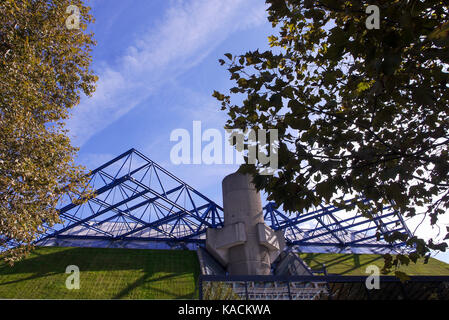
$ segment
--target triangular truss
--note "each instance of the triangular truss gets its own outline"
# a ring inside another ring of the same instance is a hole
[[[92,171],[89,184],[95,192],[95,197],[80,205],[74,203],[83,195],[68,195],[60,209],[60,216],[63,223],[49,230],[46,236],[39,241],[42,243],[47,242],[50,238],[59,239],[122,241],[156,241],[197,242],[204,239],[206,228],[210,227],[214,228],[222,225],[223,217],[222,208],[194,189],[136,150],[132,149]]]
[[[61,241],[71,241],[80,246],[84,242],[101,241],[109,243],[156,242],[169,244],[190,243],[204,244],[206,228],[220,228],[223,224],[223,208],[136,150],[132,149],[90,172],[90,185],[95,192],[95,197],[82,204],[76,204],[82,194],[68,194],[61,203],[59,212],[62,224],[48,228],[47,233],[36,242],[41,245],[57,245]],[[374,216],[373,221],[356,213],[346,212],[332,206],[320,208],[316,211],[289,216],[277,209],[275,204],[269,203],[264,209],[265,219],[268,225],[277,230],[284,230],[287,244],[291,246],[298,246],[301,251],[323,252],[328,251],[337,252],[348,250],[355,252],[359,249],[390,251],[404,243],[392,245],[384,241],[378,241],[374,232],[378,231],[383,235],[396,231],[410,233],[400,217],[388,207]]]
[[[409,235],[411,234],[402,217],[389,206],[384,207],[381,211],[372,214],[372,219],[363,216],[356,210],[347,210],[331,206],[322,206],[316,210],[301,214],[288,215],[278,210],[275,203],[268,203],[264,209],[264,216],[268,225],[276,230],[284,230],[286,242],[289,246],[296,246],[301,252],[332,252],[373,253],[396,252],[406,245],[399,241],[392,244],[385,241],[384,236],[397,232]],[[344,201],[347,205],[356,201],[369,202],[365,199],[351,199]]]

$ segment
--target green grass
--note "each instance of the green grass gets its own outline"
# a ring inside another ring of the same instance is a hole
[[[169,250],[145,250],[123,249],[86,248],[50,247],[38,247],[30,256],[11,267],[0,261],[0,298],[37,299],[193,299],[198,298],[197,282],[199,273],[199,264],[195,251]],[[327,254],[305,254],[299,255],[312,269],[320,269],[324,262],[329,273],[348,275],[367,275],[365,271],[367,266],[372,264],[383,267],[383,259],[381,255]],[[426,266],[421,262],[398,269],[410,275],[449,275],[449,264],[431,258]],[[66,280],[69,275],[65,272],[67,265],[77,265],[80,270],[80,290],[68,290],[65,285]]]
[[[17,263],[12,267],[0,262],[0,298],[41,299],[189,299],[198,297],[197,280],[199,273],[199,266],[196,251],[166,250],[146,250],[124,249],[49,247],[39,247],[25,259]],[[80,290],[68,290],[65,285],[66,280],[69,275],[65,272],[67,265],[77,265],[80,270]]]
[[[326,264],[327,273],[331,273],[345,275],[368,275],[365,272],[368,265],[375,265],[382,269],[384,262],[382,255],[364,254],[361,255],[351,254],[304,253],[299,256],[313,269],[322,269],[322,264]],[[398,270],[406,273],[409,275],[449,275],[449,265],[434,258],[430,258],[428,264],[424,264],[422,260],[418,260],[416,264],[412,262],[407,266],[401,266]],[[394,270],[390,273],[390,274],[394,274]]]

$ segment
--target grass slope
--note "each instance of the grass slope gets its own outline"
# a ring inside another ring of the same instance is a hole
[[[91,248],[39,247],[28,257],[11,268],[0,261],[0,298],[39,299],[183,299],[198,298],[197,280],[199,273],[199,265],[195,251],[167,250],[146,250]],[[325,264],[329,273],[347,275],[367,275],[365,271],[367,266],[372,264],[383,267],[383,257],[379,255],[365,255],[343,254],[304,253],[299,256],[313,269],[320,269]],[[426,266],[421,262],[398,269],[410,275],[449,275],[449,264],[431,258]],[[80,290],[68,290],[65,285],[66,280],[69,275],[65,272],[67,265],[77,265],[80,270]]]
[[[15,264],[13,268],[0,262],[0,298],[41,299],[189,299],[198,297],[197,280],[199,273],[199,265],[195,251],[166,250],[145,250],[123,249],[89,248],[40,247],[24,260]],[[77,265],[80,270],[80,290],[68,290],[65,285],[66,280],[69,275],[65,272],[67,265]]]
[[[323,264],[325,264],[328,273],[347,275],[368,275],[365,272],[368,265],[376,265],[381,269],[385,263],[382,255],[363,254],[359,255],[355,254],[342,254],[320,253],[304,253],[299,256],[313,269],[321,269]],[[416,264],[412,262],[407,266],[401,266],[398,270],[406,273],[409,275],[449,275],[449,265],[434,258],[430,258],[428,264],[424,264],[422,260],[417,262]]]

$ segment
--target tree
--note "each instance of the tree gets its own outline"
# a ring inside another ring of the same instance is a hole
[[[56,205],[63,194],[83,188],[86,183],[83,168],[74,164],[74,159],[77,149],[71,146],[63,121],[68,118],[70,110],[79,103],[81,92],[91,96],[97,78],[89,68],[91,60],[90,52],[94,42],[93,35],[86,32],[87,24],[93,21],[88,8],[80,0],[6,0],[0,4],[0,246],[2,257],[11,263],[25,255],[32,247],[32,243],[45,229],[45,225],[50,226],[59,221]],[[79,10],[79,28],[77,28],[76,12],[72,10],[73,17],[66,13],[68,5],[75,5]],[[67,25],[76,27],[69,29]]]
[[[257,188],[267,191],[270,200],[282,205],[286,211],[300,212],[324,201],[342,207],[339,196],[356,195],[372,199],[372,204],[367,206],[355,201],[351,204],[368,217],[387,204],[392,204],[399,214],[406,218],[416,216],[416,207],[424,207],[432,225],[438,225],[438,217],[446,212],[449,205],[449,158],[448,153],[449,135],[449,85],[449,7],[444,1],[395,1],[267,0],[269,20],[278,33],[268,38],[272,49],[264,52],[251,51],[239,56],[226,55],[227,62],[223,59],[218,60],[222,65],[227,64],[231,77],[236,83],[229,96],[216,91],[212,95],[219,100],[229,116],[228,128],[278,128],[279,140],[279,171],[272,177],[257,174],[264,165],[242,166],[240,171],[252,173]],[[396,233],[387,237],[388,242],[401,239],[417,249],[407,256],[400,255],[394,259],[388,258],[387,268],[400,262],[408,263],[428,254],[429,249],[445,250],[447,244],[424,240],[415,236],[409,237]],[[380,14],[379,29],[375,28],[376,17],[374,8],[378,8]],[[234,99],[243,97],[243,103],[232,104],[231,95]]]

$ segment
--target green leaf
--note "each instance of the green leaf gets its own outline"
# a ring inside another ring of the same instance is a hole
[[[362,93],[363,91],[368,90],[371,86],[372,82],[360,82],[357,87],[357,88],[356,92],[358,93]]]
[[[382,30],[367,30],[365,22],[364,4],[348,1],[308,1],[306,6],[303,1],[270,1],[269,20],[273,26],[273,34],[269,39],[270,48],[262,53],[255,49],[238,56],[240,64],[230,66],[231,78],[238,81],[238,86],[230,89],[235,104],[227,104],[231,118],[229,124],[236,127],[250,121],[254,128],[268,127],[278,129],[280,143],[290,146],[279,154],[279,176],[268,177],[263,189],[273,201],[288,210],[305,211],[337,194],[362,194],[371,200],[365,207],[357,205],[361,212],[378,212],[389,203],[394,203],[395,212],[403,217],[416,215],[419,206],[433,206],[439,195],[444,194],[449,176],[449,155],[444,144],[438,143],[446,140],[449,123],[449,75],[446,67],[449,63],[449,38],[446,34],[449,24],[444,14],[449,7],[441,1],[421,1],[412,11],[400,1],[392,2],[382,10],[382,22],[394,21],[398,23],[382,23]],[[443,245],[407,239],[407,235],[394,233],[385,238],[392,240],[406,241],[416,247],[417,254],[409,257],[412,261],[424,256],[431,248],[446,250]],[[431,215],[431,222],[437,224],[441,208],[449,208],[449,197],[444,197]],[[433,12],[432,19],[422,19],[418,12]],[[406,264],[406,258],[397,258],[394,263]],[[428,179],[431,183],[419,180],[414,175]]]
[[[402,283],[403,283],[410,280],[410,277],[405,273],[401,271],[395,271],[395,276],[399,278]]]

